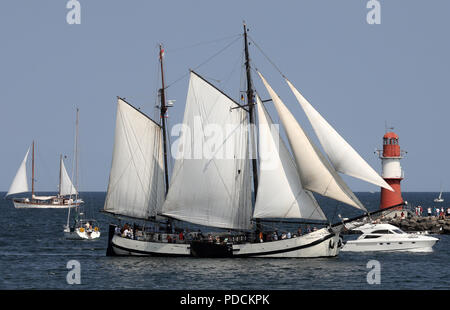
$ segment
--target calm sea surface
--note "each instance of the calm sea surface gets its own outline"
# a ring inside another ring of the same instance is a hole
[[[86,204],[85,211],[88,217],[93,217],[99,221],[102,235],[98,241],[71,241],[63,239],[63,227],[67,218],[67,210],[40,209],[42,210],[15,209],[9,200],[0,199],[0,289],[159,289],[207,290],[212,289],[236,290],[247,289],[255,290],[266,289],[274,290],[323,289],[450,289],[450,235],[439,235],[440,241],[435,245],[433,253],[349,253],[341,252],[337,258],[309,259],[258,259],[252,258],[230,259],[165,258],[106,257],[108,223],[115,220],[99,212],[103,207],[105,193],[82,193]],[[318,199],[328,217],[336,221],[338,213],[348,217],[358,214],[350,208],[336,204],[330,200]],[[433,199],[439,193],[404,193],[404,198],[412,205],[433,206]],[[81,285],[69,285],[65,279],[69,270],[66,266],[69,260],[78,260],[81,265]],[[378,260],[381,265],[381,285],[371,285],[367,284],[367,274],[370,270],[366,266],[370,260]],[[357,193],[362,202],[371,210],[375,210],[379,202],[379,193]]]

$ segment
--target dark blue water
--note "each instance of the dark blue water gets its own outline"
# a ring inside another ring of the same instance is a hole
[[[0,199],[0,289],[196,289],[253,289],[257,290],[308,289],[450,289],[450,235],[439,235],[440,240],[433,253],[365,253],[361,254],[341,252],[337,258],[309,259],[257,259],[253,258],[231,259],[165,258],[105,257],[107,242],[107,227],[112,218],[99,212],[103,207],[105,193],[84,193],[82,196],[86,202],[86,213],[99,221],[103,237],[96,241],[70,241],[63,238],[63,229],[67,216],[67,210],[40,209],[42,210],[15,209],[10,201]],[[432,206],[437,193],[404,193],[404,198],[414,205]],[[331,200],[319,200],[329,218],[341,213],[345,216],[358,215],[357,211],[339,205],[338,211]],[[68,285],[66,278],[69,269],[65,266],[69,260],[78,260],[81,266],[81,284]],[[380,284],[367,284],[367,274],[370,270],[366,266],[370,260],[378,260],[381,266]],[[359,193],[358,196],[365,205],[374,210],[378,206],[379,193]]]

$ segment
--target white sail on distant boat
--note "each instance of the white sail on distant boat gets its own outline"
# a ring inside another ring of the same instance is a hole
[[[434,202],[444,202],[444,199],[442,197],[442,181],[441,184],[440,188],[441,186],[440,191],[440,192],[438,197],[434,199]]]
[[[335,169],[314,145],[290,112],[262,75],[258,72],[274,104],[287,136],[292,155],[280,135],[258,95],[253,90],[248,52],[247,31],[244,24],[244,34],[247,77],[247,105],[239,104],[195,72],[191,71],[182,127],[189,130],[182,131],[178,141],[178,150],[169,187],[168,179],[166,129],[165,121],[167,108],[163,70],[162,45],[160,51],[162,86],[159,92],[161,101],[160,107],[161,123],[156,123],[122,99],[118,99],[113,157],[104,211],[120,219],[139,220],[149,223],[142,226],[134,224],[110,225],[107,255],[168,256],[225,257],[328,257],[338,255],[342,245],[339,233],[343,227],[342,223],[331,224],[319,205],[312,192],[331,198],[366,212],[367,210],[341,178]],[[295,219],[321,224],[326,227],[312,231],[300,232],[292,237],[284,235],[279,239],[277,233],[264,229],[263,224],[272,221],[291,221]],[[201,230],[185,234],[181,231],[175,231],[176,226],[184,223],[200,225],[215,229],[227,230],[220,233],[209,232],[206,237]],[[250,151],[255,142],[248,124],[255,124],[258,128],[258,166],[256,159],[250,158]],[[357,166],[366,170],[365,181],[380,181],[366,166]],[[258,114],[258,123],[253,118],[254,104]],[[342,156],[354,156],[355,151],[345,151]],[[214,147],[209,146],[211,136],[215,136]]]
[[[94,240],[99,238],[101,233],[97,221],[91,218],[86,218],[85,213],[81,210],[81,206],[77,205],[75,209],[74,220],[71,226],[70,222],[71,216],[71,208],[68,209],[67,221],[63,231],[66,239],[79,240]],[[62,193],[67,195],[74,196],[76,202],[78,199],[78,192],[77,188],[78,184],[78,136],[79,114],[79,110],[77,107],[76,114],[75,146],[74,157],[74,168],[72,171],[73,174],[75,170],[75,187],[72,183],[65,169],[62,159],[61,158],[62,172],[60,190],[60,194]]]
[[[32,175],[31,182],[32,184],[31,197],[19,198],[13,198],[12,201],[16,209],[17,208],[29,208],[33,209],[50,208],[69,208],[81,205],[84,201],[81,199],[73,199],[72,197],[76,192],[65,168],[62,156],[60,158],[60,168],[59,179],[58,194],[55,196],[39,196],[35,195],[34,184],[35,178],[34,148],[35,144],[33,140],[32,147]],[[6,197],[16,194],[29,192],[27,172],[26,166],[29,153],[29,148],[26,154],[6,195]]]

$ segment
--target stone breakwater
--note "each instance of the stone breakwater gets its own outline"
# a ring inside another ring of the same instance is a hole
[[[393,225],[394,225],[407,232],[411,232],[426,231],[433,234],[450,234],[450,217],[445,218],[434,216],[430,216],[422,217],[414,215],[410,215],[406,218],[394,218],[383,221]]]

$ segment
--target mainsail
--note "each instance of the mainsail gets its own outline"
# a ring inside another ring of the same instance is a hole
[[[29,152],[29,148],[15,176],[6,196],[7,196],[18,193],[27,192],[29,191],[28,186],[26,168],[26,164]]]
[[[345,141],[329,123],[325,120],[290,82],[290,81],[286,79],[287,83],[305,112],[319,140],[335,170],[342,173],[393,191],[393,190],[365,160],[354,150],[352,146]]]
[[[234,229],[248,229],[251,225],[251,188],[249,180],[250,174],[248,154],[248,119],[247,112],[239,107],[237,103],[195,73],[191,71],[182,130],[181,134],[177,142],[178,152],[174,152],[176,158],[169,191],[163,207],[163,214],[178,219],[201,225]]]
[[[60,164],[61,176],[59,192],[59,195],[63,196],[70,195],[77,195],[78,193],[73,184],[69,176],[65,167],[63,159],[61,158]]]
[[[287,135],[295,159],[298,172],[300,176],[301,182],[304,188],[320,194],[324,196],[329,197],[365,211],[367,210],[344,182],[334,169],[310,140],[297,121],[278,96],[267,82],[260,72],[258,72],[273,101]]]
[[[259,130],[259,142],[258,144],[260,163],[259,183],[253,218],[299,218],[319,220],[326,220],[326,217],[314,197],[310,192],[303,189],[301,182],[292,157],[282,139],[277,128],[274,125],[269,115],[258,96],[256,96]]]
[[[162,149],[161,127],[147,116],[119,97],[117,109],[115,135],[112,164],[104,210],[113,214],[146,219],[157,214],[161,209],[164,198],[164,171]]]

